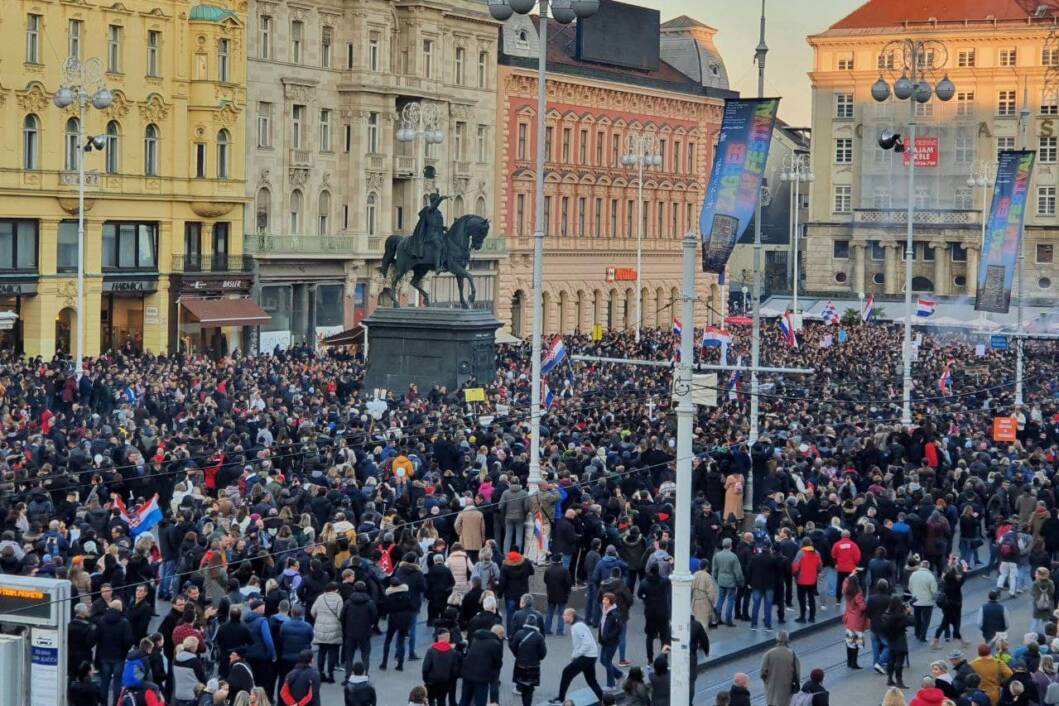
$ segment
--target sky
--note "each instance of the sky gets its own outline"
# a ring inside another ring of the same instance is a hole
[[[807,74],[811,66],[812,53],[805,36],[820,32],[862,4],[865,0],[766,0],[766,40],[769,50],[766,60],[765,92],[767,96],[781,96],[780,117],[794,127],[810,126],[810,86]],[[757,67],[752,60],[759,33],[760,3],[755,0],[625,0],[636,4],[660,10],[663,22],[680,15],[687,15],[717,29],[715,41],[727,68],[731,87],[746,96],[755,96],[757,91]]]

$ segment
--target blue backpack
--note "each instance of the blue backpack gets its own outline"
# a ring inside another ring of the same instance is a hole
[[[122,673],[122,686],[127,689],[141,687],[149,672],[148,666],[144,654],[137,651],[128,656],[125,661]]]

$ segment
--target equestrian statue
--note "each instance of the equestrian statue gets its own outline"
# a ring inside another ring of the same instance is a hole
[[[477,215],[467,215],[457,218],[449,228],[445,228],[443,215],[439,209],[440,204],[447,198],[436,191],[429,196],[428,204],[419,212],[417,224],[411,236],[392,235],[385,240],[385,252],[380,270],[384,278],[389,276],[389,284],[380,295],[388,295],[394,307],[399,307],[399,283],[406,274],[412,272],[411,285],[420,293],[424,307],[429,305],[429,295],[420,285],[424,277],[431,272],[439,273],[448,272],[456,277],[462,308],[466,309],[475,302],[476,290],[469,268],[472,251],[480,250],[489,232],[489,220]],[[464,281],[470,284],[469,303],[464,294]]]

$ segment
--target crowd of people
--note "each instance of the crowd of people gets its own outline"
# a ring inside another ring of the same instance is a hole
[[[843,610],[850,668],[870,636],[874,666],[900,688],[909,627],[919,641],[961,640],[961,585],[978,562],[995,565],[1006,591],[1040,596],[1059,542],[1054,476],[1059,435],[1055,349],[1049,344],[1028,344],[1023,407],[1015,408],[1012,353],[977,349],[971,340],[926,335],[917,350],[913,427],[900,425],[900,330],[882,324],[854,327],[843,344],[826,338],[835,330],[811,322],[794,350],[770,330],[762,349],[767,364],[814,368],[812,376],[765,377],[760,394],[762,435],[747,443],[748,374],[718,381],[718,405],[697,410],[692,507],[675,506],[675,435],[669,369],[574,363],[553,381],[557,399],[541,421],[541,479],[529,485],[529,362],[527,346],[501,347],[496,380],[470,383],[486,387],[486,402],[467,406],[460,390],[390,390],[380,399],[361,388],[363,364],[355,352],[318,353],[298,348],[269,355],[205,358],[114,355],[89,361],[79,381],[66,362],[0,357],[0,506],[6,514],[0,542],[0,572],[70,579],[70,702],[76,706],[99,706],[320,704],[322,684],[341,682],[346,705],[394,703],[396,696],[376,694],[372,674],[416,668],[409,704],[498,704],[502,681],[511,683],[524,705],[540,695],[542,663],[549,652],[570,655],[552,702],[563,703],[580,677],[603,703],[665,704],[669,701],[670,582],[675,516],[690,513],[693,558],[692,653],[709,654],[709,634],[744,623],[788,641],[780,625],[816,621],[821,610]],[[566,337],[569,350],[612,357],[670,359],[674,342],[669,331],[647,331],[639,343],[627,333]],[[628,625],[636,610],[643,617],[646,664],[627,660]],[[1007,630],[1003,603],[983,605],[979,628],[993,638]],[[1040,602],[1039,643],[1055,638],[1053,586]],[[1015,415],[1018,439],[995,443],[990,432],[995,415]],[[802,688],[815,706],[826,706],[826,691],[814,672]],[[728,361],[747,356],[748,336],[738,331]],[[156,503],[162,520],[148,529],[136,520]],[[946,364],[952,370],[952,390],[939,392],[934,384]],[[926,633],[936,607],[945,618],[932,637]]]

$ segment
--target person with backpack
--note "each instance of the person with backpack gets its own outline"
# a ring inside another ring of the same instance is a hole
[[[198,640],[193,636],[188,636],[181,644],[176,654],[173,665],[173,694],[174,706],[196,706],[196,686],[207,681],[206,672],[202,661],[198,655]]]
[[[1051,619],[1055,603],[1056,590],[1047,567],[1042,566],[1037,568],[1034,581],[1031,587],[1031,591],[1033,602],[1033,617],[1029,628],[1031,632],[1035,632],[1039,635],[1044,634],[1045,624]]]
[[[283,706],[321,706],[321,682],[320,673],[312,666],[313,654],[312,650],[305,650],[299,657],[295,666],[287,675],[280,689],[279,696],[279,703]]]
[[[823,685],[825,674],[824,670],[817,668],[811,671],[809,679],[802,685],[800,690],[791,696],[790,706],[829,706],[829,694]]]
[[[999,561],[999,570],[997,579],[996,588],[1002,590],[1007,583],[1010,597],[1018,596],[1018,569],[1019,553],[1017,525],[1009,523],[1001,526],[998,530],[997,540],[998,542],[997,553]]]
[[[116,706],[165,706],[164,698],[158,686],[149,679],[151,674],[149,664],[150,653],[154,648],[153,642],[148,638],[144,638],[138,645],[130,649],[126,657],[120,674],[121,680],[121,689],[115,701]],[[104,704],[107,704],[107,696],[104,690],[103,696]]]

